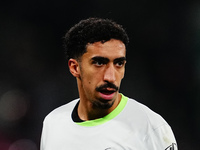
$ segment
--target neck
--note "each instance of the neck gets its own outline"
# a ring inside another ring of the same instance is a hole
[[[108,114],[111,113],[107,110],[97,109],[98,108],[94,109],[89,109],[91,108],[87,109],[84,109],[87,107],[81,107],[84,105],[81,105],[81,101],[80,101],[78,109],[78,114],[81,120],[87,121],[88,120],[93,120],[97,119],[102,118]]]
[[[101,118],[107,115],[111,112],[117,107],[120,102],[121,98],[121,96],[118,92],[117,95],[114,101],[113,100],[113,105],[109,108],[100,108],[96,107],[92,101],[93,100],[88,100],[84,94],[80,94],[80,102],[78,108],[78,114],[80,118],[80,119],[85,121],[88,120],[92,120],[96,119]]]

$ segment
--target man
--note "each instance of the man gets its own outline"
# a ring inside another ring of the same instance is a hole
[[[41,142],[41,150],[177,150],[177,145],[173,133],[170,127],[162,117],[138,102],[119,93],[119,89],[121,81],[124,77],[126,60],[126,47],[128,43],[128,37],[124,29],[116,23],[108,19],[92,18],[81,21],[69,30],[64,39],[69,69],[72,75],[76,77],[78,88],[80,98],[73,101],[54,110],[46,117],[44,121]]]

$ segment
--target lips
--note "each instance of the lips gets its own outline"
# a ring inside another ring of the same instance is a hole
[[[115,92],[116,92],[116,90],[109,88],[104,89],[100,90],[100,92],[106,95],[109,95]]]
[[[97,88],[96,86],[96,91],[100,93],[100,97],[105,100],[112,100],[115,94],[118,90],[119,89],[115,84],[108,82],[106,84],[98,86]]]
[[[116,91],[117,90],[106,88],[108,89],[103,89],[98,92],[100,92],[100,96],[104,99],[107,100],[111,100],[113,97]]]

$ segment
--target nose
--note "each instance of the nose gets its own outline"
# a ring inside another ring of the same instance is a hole
[[[116,81],[115,70],[114,66],[112,65],[111,65],[107,66],[107,68],[105,69],[104,76],[104,81],[108,82],[113,83]]]

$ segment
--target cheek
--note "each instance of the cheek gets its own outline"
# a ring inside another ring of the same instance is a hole
[[[121,76],[121,81],[124,77],[124,72]]]
[[[124,77],[125,72],[124,68],[123,70],[121,70],[117,73],[118,79],[119,80],[121,81]]]
[[[92,84],[94,84],[93,78],[95,78],[88,73],[85,73],[83,74],[82,75],[82,81],[84,86],[88,88],[91,88]]]
[[[97,86],[100,86],[98,85],[102,84],[102,80],[101,82],[99,78],[97,75],[89,75],[91,76],[87,76],[87,80],[86,77],[84,81],[85,85],[86,86],[88,86],[86,88],[91,91],[95,90]]]
[[[123,79],[125,74],[125,67],[122,71],[121,75],[121,79]]]

